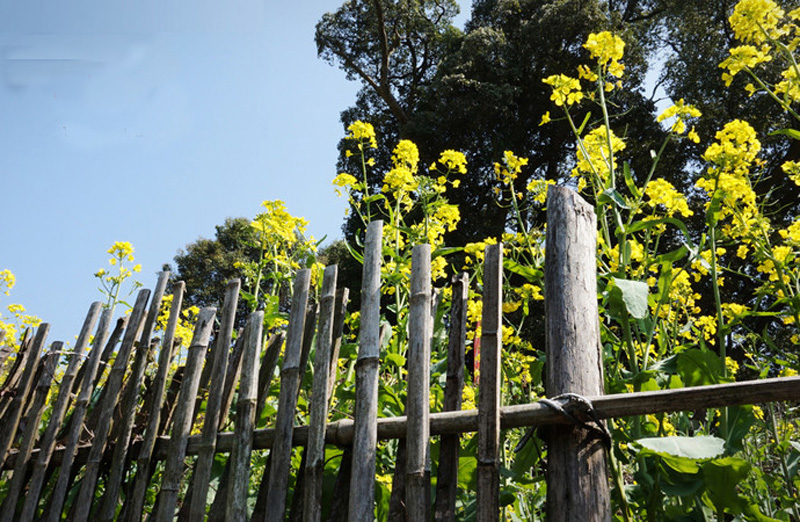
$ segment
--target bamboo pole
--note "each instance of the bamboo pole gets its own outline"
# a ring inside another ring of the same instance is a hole
[[[584,395],[599,395],[603,393],[602,359],[600,348],[596,277],[596,218],[593,208],[574,191],[564,187],[550,187],[548,198],[545,273],[545,297],[547,370],[545,388],[549,397],[569,392]],[[603,441],[590,438],[586,430],[568,426],[551,428],[548,446],[547,491],[547,512],[549,521],[606,521],[611,519],[609,482]]]
[[[349,288],[340,288],[336,294],[335,314],[333,323],[332,344],[331,352],[329,385],[327,394],[330,402],[332,400],[333,392],[337,379],[338,363],[339,355],[342,342],[347,305],[349,301]]]
[[[285,337],[283,332],[271,334],[266,344],[259,371],[258,380],[258,395],[256,409],[256,423],[258,424],[261,414],[265,405],[271,383]]]
[[[134,481],[134,487],[122,518],[128,522],[132,522],[141,520],[146,491],[149,484],[152,472],[152,456],[158,434],[161,417],[161,412],[169,369],[175,354],[175,334],[180,318],[183,298],[185,291],[185,282],[179,281],[173,285],[173,297],[169,316],[160,351],[157,371],[153,384],[153,397],[144,438],[140,447],[137,462],[137,469]]]
[[[66,443],[56,484],[51,495],[50,511],[44,515],[47,522],[54,522],[60,519],[61,511],[71,475],[72,466],[89,403],[94,386],[94,376],[97,371],[104,343],[108,337],[108,332],[113,312],[107,309],[102,311],[95,333],[92,349],[86,362],[82,367],[84,377],[79,395],[75,402],[66,438]],[[21,520],[29,520],[34,517],[42,486],[47,482],[46,476],[53,452],[60,422],[48,427],[40,444],[41,451],[35,463],[32,477]],[[126,323],[125,319],[120,319],[109,343],[116,344]],[[58,410],[58,402],[49,422],[53,423],[53,416]]]
[[[421,521],[430,520],[430,455],[429,432],[430,398],[430,340],[431,306],[430,245],[416,245],[412,251],[412,268],[410,286],[409,339],[408,358],[408,385],[406,410],[407,418],[406,500],[408,519]]]
[[[150,295],[150,290],[142,288],[139,292],[120,348],[111,371],[106,381],[103,402],[99,404],[100,414],[97,427],[95,428],[92,449],[87,463],[79,492],[74,503],[75,509],[74,519],[78,521],[88,520],[95,493],[96,482],[109,434],[113,415],[118,403],[118,399],[133,347],[139,335]]]
[[[322,503],[322,483],[324,468],[325,445],[324,441],[325,429],[328,413],[328,396],[331,360],[331,349],[334,320],[338,268],[334,265],[326,267],[324,274],[321,293],[319,326],[317,336],[317,346],[314,364],[314,377],[312,387],[312,399],[309,420],[309,442],[306,450],[307,460],[305,471],[304,499],[303,522],[316,522],[321,519]]]
[[[188,351],[185,374],[180,389],[171,437],[168,444],[169,448],[164,470],[161,489],[157,503],[157,510],[153,520],[158,521],[173,520],[184,469],[184,460],[186,453],[186,447],[193,420],[194,402],[197,395],[202,364],[207,350],[216,312],[216,308],[210,307],[201,310],[198,316],[192,341]]]
[[[2,424],[0,428],[0,462],[5,461],[15,436],[24,408],[24,403],[32,386],[40,355],[50,329],[50,324],[42,323],[38,328],[30,349],[26,351],[23,369],[14,397],[2,418]]]
[[[136,410],[146,366],[150,355],[151,341],[170,274],[167,270],[158,274],[156,286],[153,292],[143,330],[140,336],[126,391],[123,397],[121,408],[121,424],[115,442],[110,471],[104,485],[104,490],[97,513],[93,518],[102,522],[110,522],[114,520],[117,509],[119,493],[126,470],[127,456],[132,433]]]
[[[447,371],[443,411],[461,411],[464,382],[466,332],[467,322],[466,318],[469,278],[465,272],[453,278],[450,318]],[[454,521],[458,481],[459,435],[451,434],[441,436],[434,517],[435,521]]]
[[[479,395],[478,457],[477,472],[477,522],[497,521],[499,517],[499,443],[500,421],[501,351],[503,253],[501,244],[487,245],[485,253],[481,346]]]
[[[63,342],[55,341],[40,365],[39,377],[36,384],[30,410],[26,418],[24,430],[17,454],[13,473],[2,509],[1,522],[11,522],[14,518],[20,494],[26,482],[31,453],[39,430],[39,426],[50,387],[53,378],[56,365],[61,354]]]
[[[266,520],[283,520],[284,516],[289,477],[294,417],[300,382],[303,369],[299,367],[305,328],[305,316],[307,311],[310,281],[310,269],[304,269],[297,272],[294,285],[284,360],[281,372],[281,385],[276,423],[277,438],[271,452],[271,461]]]
[[[242,368],[237,405],[237,416],[235,426],[235,436],[236,440],[229,460],[231,479],[227,497],[225,520],[232,522],[244,522],[247,517],[247,509],[248,487],[250,475],[250,462],[253,432],[255,425],[255,411],[257,396],[257,375],[256,368],[261,347],[263,320],[264,313],[260,311],[251,313],[248,319],[244,336],[245,340],[242,361]]]
[[[8,392],[15,389],[23,371],[30,351],[30,346],[32,342],[31,332],[31,328],[26,328],[20,341],[17,353],[11,368],[10,368],[0,389],[0,418],[4,417],[7,410],[13,400],[14,394]]]
[[[211,382],[206,408],[201,440],[201,447],[195,467],[189,514],[189,520],[203,520],[215,451],[216,438],[220,422],[220,408],[223,396],[225,377],[230,350],[231,339],[238,302],[238,297],[241,283],[239,279],[235,279],[227,283],[223,305],[221,326],[215,341],[215,347],[213,351]]]
[[[379,220],[370,223],[367,229],[364,256],[361,308],[361,322],[356,377],[355,429],[353,444],[353,457],[349,498],[349,520],[370,521],[374,519],[374,487],[377,429],[377,405],[380,327],[380,273],[382,257],[382,238],[383,222]]]
[[[231,407],[236,389],[237,382],[239,381],[242,368],[242,360],[244,349],[244,341],[245,337],[243,329],[239,328],[237,331],[236,340],[234,344],[233,349],[229,357],[222,398],[220,409],[220,414],[218,430],[222,431],[227,425]]]

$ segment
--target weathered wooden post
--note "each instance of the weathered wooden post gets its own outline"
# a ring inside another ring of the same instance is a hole
[[[379,220],[369,223],[366,235],[363,269],[359,350],[356,366],[356,397],[354,425],[353,453],[348,515],[348,520],[365,522],[374,520],[374,487],[377,429],[378,380],[380,337],[380,277],[383,222]]]
[[[409,340],[408,356],[409,360],[408,390],[406,412],[407,417],[406,490],[407,520],[425,521],[430,519],[430,457],[429,453],[430,367],[431,252],[429,244],[414,246],[412,253],[412,267],[410,287]]]
[[[551,187],[548,196],[545,272],[545,298],[547,367],[546,392],[549,397],[569,392],[587,396],[602,395],[604,390],[599,334],[596,274],[596,217],[593,208],[574,191],[564,187]],[[610,496],[605,453],[602,440],[594,439],[587,430],[567,425],[551,426],[548,446],[547,493],[547,513],[549,521],[610,521]]]
[[[480,371],[479,395],[477,491],[477,514],[476,518],[478,522],[491,522],[499,519],[499,455],[501,362],[502,292],[503,257],[502,244],[488,245],[485,252]]]

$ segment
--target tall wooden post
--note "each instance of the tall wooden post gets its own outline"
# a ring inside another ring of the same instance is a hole
[[[373,221],[368,225],[365,244],[363,270],[359,350],[356,366],[356,396],[352,464],[348,519],[352,521],[374,521],[374,489],[377,430],[378,378],[380,338],[380,271],[382,256],[381,252],[383,225],[383,221]]]
[[[499,520],[499,479],[500,463],[499,459],[500,411],[502,316],[502,293],[503,255],[502,244],[488,245],[485,250],[483,307],[482,314],[481,355],[479,392],[477,494],[477,510],[476,521],[481,522],[490,522]]]
[[[569,392],[587,396],[602,395],[604,390],[599,335],[596,274],[596,218],[593,208],[574,191],[564,187],[550,187],[548,198],[545,273],[545,297],[547,365],[546,392],[550,397]],[[610,496],[605,453],[602,440],[592,438],[586,430],[570,426],[552,426],[548,445],[547,498],[548,521],[610,521]]]

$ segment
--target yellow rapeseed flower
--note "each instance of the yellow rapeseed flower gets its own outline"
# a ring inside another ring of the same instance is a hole
[[[625,67],[619,63],[624,54],[624,41],[619,37],[607,31],[590,34],[586,43],[582,46],[590,51],[591,58],[596,59],[599,65],[611,75],[618,78],[622,76]]]
[[[773,0],[741,0],[735,7],[729,21],[736,37],[745,42],[752,42],[758,44],[764,43],[769,38],[779,38],[786,30],[778,26],[785,13]]]
[[[347,127],[348,133],[345,139],[352,139],[360,142],[359,146],[363,143],[368,143],[371,148],[377,148],[376,136],[374,128],[372,124],[358,120]]]
[[[562,74],[552,75],[542,80],[546,84],[551,86],[553,90],[550,99],[554,101],[557,106],[561,106],[565,104],[570,105],[580,103],[584,96],[581,87],[579,80]]]

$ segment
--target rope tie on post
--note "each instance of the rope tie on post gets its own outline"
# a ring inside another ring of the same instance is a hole
[[[611,436],[606,426],[599,419],[590,400],[581,395],[573,393],[565,393],[551,398],[543,398],[536,401],[557,413],[571,424],[585,429],[602,441],[607,449],[611,449]],[[533,426],[523,437],[514,449],[515,452],[520,452],[537,428]]]

